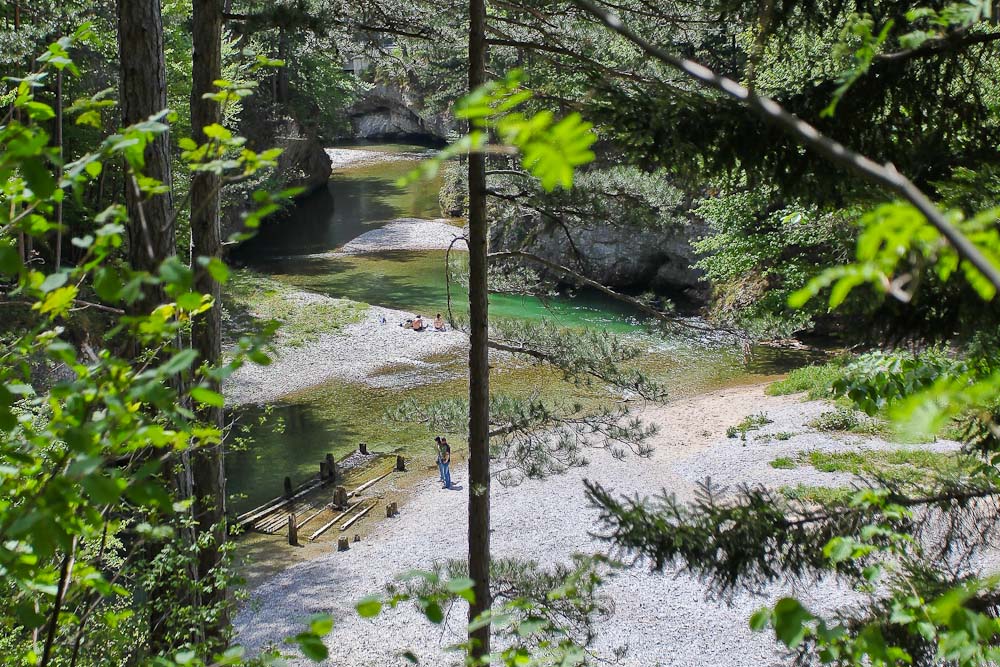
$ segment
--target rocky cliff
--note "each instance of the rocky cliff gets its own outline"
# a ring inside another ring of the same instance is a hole
[[[350,135],[342,138],[369,140],[369,139],[403,139],[415,137],[440,141],[446,141],[450,131],[454,129],[455,123],[450,115],[421,111],[422,106],[413,94],[393,84],[377,84],[367,91],[348,110],[351,129]]]
[[[683,293],[687,298],[701,302],[708,298],[707,285],[700,280],[702,273],[692,267],[697,258],[690,241],[707,233],[707,226],[702,221],[692,220],[690,224],[666,230],[644,230],[603,222],[586,225],[574,225],[571,231],[573,243],[569,241],[566,231],[557,225],[546,225],[538,219],[495,224],[491,228],[491,248],[498,250],[523,249],[551,261],[579,270],[589,277],[611,287],[633,291],[650,291],[666,294]]]

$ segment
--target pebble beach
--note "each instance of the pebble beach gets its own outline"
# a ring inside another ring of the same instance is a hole
[[[743,483],[770,486],[851,484],[851,475],[820,472],[808,466],[779,471],[767,465],[776,457],[805,450],[839,451],[857,447],[884,448],[904,447],[877,438],[817,431],[806,424],[830,406],[822,401],[804,401],[801,395],[775,397],[764,394],[764,384],[726,388],[640,412],[643,419],[661,425],[651,457],[617,460],[601,449],[588,453],[589,465],[543,480],[528,480],[516,487],[493,486],[493,557],[518,557],[546,565],[569,561],[573,554],[603,552],[607,546],[595,537],[597,512],[584,498],[584,479],[596,481],[622,495],[646,497],[661,491],[689,499],[706,476],[729,489]],[[337,624],[326,640],[331,656],[324,664],[378,666],[410,664],[401,653],[412,650],[424,665],[462,664],[459,658],[444,649],[461,637],[466,609],[451,609],[444,627],[432,626],[415,607],[405,605],[368,621],[354,612],[354,604],[365,596],[378,593],[399,574],[413,569],[430,569],[435,562],[465,557],[467,492],[442,490],[436,479],[421,481],[396,518],[380,522],[366,539],[342,553],[333,551],[289,568],[257,586],[236,621],[240,641],[255,651],[279,643],[313,613],[333,613]],[[792,592],[821,612],[851,603],[855,595],[835,581],[807,582],[800,589],[784,586],[714,600],[696,577],[676,569],[654,574],[642,562],[611,576],[602,590],[616,601],[614,615],[602,622],[591,651],[615,664],[631,666],[754,667],[782,664],[782,650],[770,634],[751,632],[747,618],[760,607]],[[727,437],[726,430],[746,415],[765,412],[772,421],[743,440]],[[939,442],[930,447],[938,451],[953,451],[957,443]],[[452,477],[462,487],[466,472],[459,465]],[[792,434],[787,440],[775,441],[777,433]]]

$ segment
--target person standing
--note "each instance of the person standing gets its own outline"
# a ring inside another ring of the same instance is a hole
[[[447,441],[446,437],[441,438],[439,450],[442,470],[443,485],[442,489],[451,489],[450,465],[451,451],[450,447]]]
[[[442,461],[441,452],[441,447],[442,439],[439,435],[435,437],[436,461],[439,472],[439,481],[444,482],[444,469]]]

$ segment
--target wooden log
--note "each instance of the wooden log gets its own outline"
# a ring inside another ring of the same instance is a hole
[[[325,532],[340,520],[351,512],[365,501],[359,501],[352,506],[339,514],[315,532],[309,537],[310,542],[314,540]]]
[[[247,518],[261,511],[269,509],[284,500],[284,496],[280,496],[267,502],[237,516],[235,520],[237,525],[241,525],[245,522]]]
[[[383,474],[376,478],[372,479],[358,487],[349,494],[349,498],[359,494],[378,482],[392,474],[395,471],[391,470]]]
[[[244,519],[239,523],[242,526],[253,523],[283,508],[295,500],[310,492],[320,485],[318,480],[313,480],[308,484],[303,486],[292,498],[282,498],[278,504],[265,509],[257,510],[248,515],[244,515]]]
[[[256,529],[266,533],[273,533],[282,529],[287,521],[287,514],[291,513],[290,509],[288,513],[279,515],[265,520],[255,526]],[[315,508],[312,503],[302,504],[298,509],[298,513],[302,513],[310,511]]]
[[[324,505],[319,507],[319,509],[301,522],[297,526],[298,529],[300,529],[319,515],[324,511],[332,508],[332,505]]]
[[[288,514],[288,544],[294,546],[298,546],[297,533],[296,518],[295,514]]]
[[[345,536],[339,538],[338,543],[338,551],[347,551],[350,547],[348,538]]]
[[[400,472],[404,472],[406,470],[405,465],[405,458],[401,455],[397,455],[396,460],[396,471]]]
[[[340,530],[343,531],[347,529],[357,521],[363,517],[377,505],[377,499],[368,507],[358,513],[353,517],[342,525]]]

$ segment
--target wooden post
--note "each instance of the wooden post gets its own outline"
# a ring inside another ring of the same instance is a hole
[[[392,518],[393,516],[393,512],[392,505],[387,503],[386,508],[386,517],[388,518]]]
[[[286,476],[284,479],[284,494],[285,498],[291,498],[293,494],[293,490],[292,483],[290,477]]]
[[[298,546],[297,533],[297,526],[295,514],[289,514],[288,519],[288,543],[293,546]]]
[[[327,465],[327,469],[329,477],[333,482],[336,482],[337,474],[337,469],[336,462],[334,458],[332,453],[327,453],[325,458]]]
[[[347,493],[346,488],[342,486],[338,486],[335,491],[335,497],[334,503],[338,508],[342,509],[346,509],[347,505]]]
[[[368,455],[367,444],[365,443],[359,443],[359,452],[363,455]]]
[[[406,470],[405,465],[405,458],[401,455],[397,455],[396,460],[396,471],[400,472],[404,472]]]
[[[327,464],[325,460],[324,460],[319,463],[320,469],[319,476],[320,480],[325,481],[328,477]]]
[[[338,541],[338,551],[345,551],[349,550],[349,539],[345,536],[341,536]]]
[[[355,534],[353,542],[358,543],[362,540],[361,539],[359,534]]]

